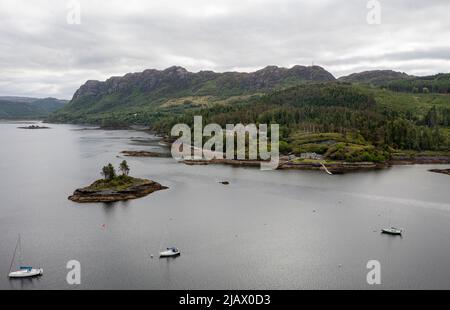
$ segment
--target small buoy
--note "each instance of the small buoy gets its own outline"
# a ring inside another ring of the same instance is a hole
[[[314,214],[316,211],[317,210],[313,210]]]
[[[150,256],[152,259],[154,257],[152,253]]]
[[[106,224],[102,224],[101,227],[104,228],[106,227]]]
[[[343,266],[340,264],[337,266],[340,268]]]

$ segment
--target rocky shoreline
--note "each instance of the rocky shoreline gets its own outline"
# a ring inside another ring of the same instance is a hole
[[[125,188],[119,190],[111,189],[100,189],[102,190],[91,189],[92,185],[88,187],[76,189],[72,195],[68,197],[69,200],[80,203],[105,202],[113,202],[129,200],[143,197],[148,195],[156,191],[161,190],[169,188],[151,180],[141,179],[135,179],[140,181]]]
[[[329,171],[334,174],[338,174],[348,172],[381,169],[388,167],[388,165],[383,163],[361,162],[354,163],[346,162],[335,162],[331,163],[324,163]],[[212,160],[183,160],[181,162],[187,165],[204,165],[217,164],[228,165],[238,167],[260,167],[262,161],[256,160],[244,160],[222,159],[214,159]],[[297,162],[280,160],[280,163],[277,169],[282,170],[324,170],[324,169],[320,162]]]
[[[394,165],[430,164],[450,164],[450,156],[441,155],[433,156],[393,156],[390,160],[381,163],[369,162],[343,162],[338,161],[328,162],[324,161],[325,166],[331,173],[336,174],[351,172],[375,170],[387,168]],[[262,161],[258,160],[249,160],[225,159],[214,159],[210,160],[202,159],[190,159],[179,161],[187,165],[227,165],[235,167],[260,167]],[[288,155],[281,156],[279,165],[277,169],[282,170],[325,170],[319,161],[312,162],[306,161],[297,161],[298,157],[291,159]],[[121,151],[125,156],[136,157],[170,157],[169,154],[147,151]]]
[[[123,156],[134,157],[170,157],[170,155],[168,154],[161,153],[157,152],[145,151],[122,151],[121,154],[125,155]]]
[[[28,126],[16,127],[19,129],[27,129],[31,130],[46,129],[51,129],[50,127],[42,126],[35,125],[32,125]]]
[[[356,163],[348,162],[335,162],[331,163],[324,163],[329,172],[336,174],[340,174],[349,172],[364,171],[374,170],[387,168],[389,166],[383,163],[363,162],[354,162]],[[323,166],[319,163],[303,163],[299,162],[297,163],[287,162],[280,165],[278,169],[283,170],[324,170]]]
[[[450,156],[417,156],[413,157],[403,156],[393,156],[393,158],[387,162],[391,165],[402,165],[423,164],[450,164]]]
[[[432,169],[428,171],[438,173],[449,175],[450,177],[450,169]]]

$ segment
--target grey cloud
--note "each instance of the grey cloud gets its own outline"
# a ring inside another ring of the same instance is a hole
[[[291,66],[295,64],[315,64],[323,66],[337,76],[363,70],[388,68],[415,74],[428,74],[450,71],[450,38],[449,4],[447,0],[416,1],[412,0],[382,0],[382,25],[367,25],[367,0],[310,0],[306,1],[286,0],[235,0],[151,1],[139,0],[81,1],[82,25],[70,25],[66,23],[66,1],[54,0],[36,0],[30,1],[0,0],[0,95],[53,96],[70,99],[75,90],[88,79],[105,79],[113,75],[121,75],[150,68],[162,69],[174,65],[183,66],[192,71],[207,70],[223,71],[236,70],[250,71],[268,65]]]

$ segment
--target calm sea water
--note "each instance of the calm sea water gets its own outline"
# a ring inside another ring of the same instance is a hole
[[[134,176],[153,179],[170,188],[140,199],[116,204],[77,204],[66,199],[76,188],[89,184],[100,177],[99,171],[108,161],[117,164],[123,159],[119,153],[123,150],[162,150],[158,138],[143,132],[87,130],[71,125],[51,125],[51,130],[20,130],[17,123],[1,122],[0,128],[0,288],[5,289],[351,289],[389,289],[450,288],[450,177],[426,171],[434,167],[449,167],[422,165],[396,167],[381,171],[329,176],[320,172],[294,171],[262,171],[252,168],[235,168],[223,166],[186,166],[168,158],[127,158]],[[39,278],[24,280],[9,280],[7,276],[17,237],[21,233],[24,263],[44,268],[44,275]],[[66,281],[66,262],[74,259],[81,263],[81,285],[69,286]],[[376,287],[366,284],[368,260],[378,260],[381,265],[381,285]],[[183,254],[175,259],[157,259],[158,250],[172,245],[179,247]],[[404,237],[381,236],[380,228],[390,225],[404,227]],[[219,184],[223,179],[231,182],[228,186]]]

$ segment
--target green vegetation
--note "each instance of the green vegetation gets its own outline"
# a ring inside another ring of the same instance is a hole
[[[120,164],[119,169],[122,173],[122,175],[124,175],[128,176],[128,175],[130,171],[130,169],[126,160],[123,160]]]
[[[105,178],[98,180],[88,187],[87,189],[92,190],[113,190],[117,191],[122,190],[134,185],[138,185],[143,184],[145,180],[134,178],[129,176],[130,169],[126,160],[124,160],[119,164],[119,169],[122,174],[118,176],[113,165],[110,163],[102,168],[101,175]]]
[[[426,94],[429,93],[442,93],[446,94],[450,93],[450,74],[437,74],[437,75],[421,77],[413,77],[406,79],[400,79],[387,82],[381,84],[381,86],[390,90],[399,92],[422,93]]]
[[[215,123],[221,125],[242,123],[269,124],[273,123],[280,124],[280,151],[285,154],[317,153],[330,160],[383,162],[395,154],[403,152],[446,154],[450,151],[450,96],[445,89],[450,75],[439,75],[431,77],[419,78],[392,71],[368,72],[342,78],[339,83],[328,78],[322,70],[317,69],[296,75],[294,69],[275,69],[270,67],[252,74],[225,73],[221,74],[204,72],[191,75],[181,72],[184,77],[180,80],[167,80],[163,77],[158,88],[148,90],[136,82],[133,87],[123,91],[102,93],[109,82],[96,82],[86,91],[82,87],[68,106],[52,115],[51,120],[103,124],[140,124],[162,134],[168,135],[173,125],[179,123],[192,125],[194,115],[202,115],[204,124]],[[99,89],[100,94],[92,96],[91,87]],[[312,79],[313,74],[323,75],[319,80]],[[284,78],[272,79],[273,72]]]
[[[109,181],[114,179],[115,177],[116,179],[116,173],[115,169],[111,163],[109,163],[109,164],[103,167],[101,173],[105,180]]]
[[[125,175],[120,175],[110,179],[101,179],[96,181],[87,188],[86,189],[98,191],[99,190],[111,190],[118,191],[126,189],[132,186],[137,186],[145,183],[146,180],[135,178]]]
[[[68,101],[52,98],[39,99],[37,98],[13,97],[0,97],[0,119],[42,119],[46,117],[51,113],[63,107]]]
[[[370,87],[336,83],[302,85],[275,92],[237,104],[192,109],[179,116],[166,117],[152,124],[152,128],[163,133],[168,133],[174,123],[185,123],[192,125],[193,115],[202,115],[205,123],[217,123],[222,126],[228,123],[277,123],[281,125],[280,149],[282,153],[293,153],[298,155],[307,152],[313,152],[324,155],[328,159],[335,160],[380,162],[389,159],[391,151],[397,149],[421,151],[425,150],[442,151],[448,150],[450,142],[448,128],[450,97],[435,94],[423,95],[417,101],[413,96]],[[391,101],[392,107],[387,103]]]

